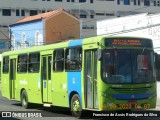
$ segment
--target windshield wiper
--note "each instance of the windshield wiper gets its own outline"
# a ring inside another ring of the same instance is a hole
[[[143,53],[146,48],[147,47],[144,47],[141,54],[142,56]]]

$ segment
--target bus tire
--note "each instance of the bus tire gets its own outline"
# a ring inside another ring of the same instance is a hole
[[[25,109],[29,108],[28,97],[26,90],[23,90],[21,94],[21,101],[22,107],[26,108]]]
[[[80,118],[82,114],[82,107],[80,102],[80,98],[78,94],[74,94],[71,99],[71,111],[72,115],[78,118]]]

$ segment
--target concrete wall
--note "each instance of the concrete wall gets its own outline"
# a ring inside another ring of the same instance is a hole
[[[9,32],[8,28],[0,27],[0,54],[5,51],[8,51],[10,49],[9,46],[9,40],[10,40],[9,36]]]
[[[52,17],[53,18],[47,18],[49,19],[45,20],[45,39],[48,44],[51,43],[56,42],[60,40],[74,39],[78,39],[80,36],[80,23],[77,19],[72,16],[62,12],[63,13],[61,13],[57,15]]]

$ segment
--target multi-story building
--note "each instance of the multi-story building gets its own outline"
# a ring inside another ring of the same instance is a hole
[[[5,25],[14,23],[16,21],[26,16],[30,16],[35,15],[41,13],[43,13],[57,9],[62,8],[76,16],[81,18],[94,19],[108,15],[114,15],[114,9],[115,9],[113,0],[71,0],[19,0],[1,0],[0,9],[0,17],[1,19],[0,24],[5,26]]]
[[[35,14],[43,13],[57,9],[62,8],[69,12],[70,13],[82,19],[82,33],[81,37],[87,37],[96,35],[96,20],[98,20],[104,18],[109,18],[117,16],[122,16],[126,15],[139,13],[143,12],[147,12],[152,13],[159,12],[160,8],[160,0],[1,0],[0,9],[0,27],[2,28],[14,23],[19,20],[27,16],[37,15]],[[0,29],[6,36],[8,31],[7,29],[5,33],[5,31]],[[6,37],[9,38],[9,36]]]
[[[115,0],[115,12],[117,16],[122,16],[127,15],[140,13],[144,12],[153,13],[159,13],[160,7],[160,0]]]

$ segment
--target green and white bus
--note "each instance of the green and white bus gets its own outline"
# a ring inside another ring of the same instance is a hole
[[[99,111],[135,109],[148,109],[156,107],[157,92],[156,91],[156,80],[154,64],[154,54],[152,40],[146,38],[128,37],[114,37],[99,36],[95,37],[75,40],[71,40],[64,42],[24,49],[6,52],[2,54],[2,64],[1,68],[2,72],[2,96],[12,100],[21,101],[23,107],[28,108],[30,103],[34,103],[47,105],[67,107],[71,109],[72,114],[77,117],[81,117],[82,110],[93,110]]]

